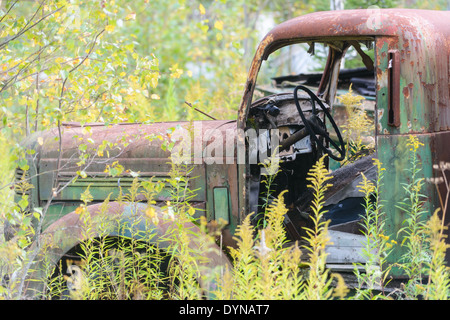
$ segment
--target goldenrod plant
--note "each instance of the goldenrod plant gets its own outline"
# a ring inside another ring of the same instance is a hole
[[[429,276],[426,289],[424,295],[424,299],[437,300],[447,300],[450,295],[450,270],[445,261],[445,256],[449,246],[446,242],[446,236],[443,232],[449,228],[444,223],[448,205],[448,201],[450,194],[450,185],[446,173],[450,168],[449,162],[441,162],[432,166],[439,172],[440,176],[428,179],[428,181],[436,186],[437,193],[439,197],[441,206],[433,214],[426,224],[426,229],[425,233],[430,246],[430,251],[431,258],[428,264],[429,272]],[[441,194],[438,186],[442,184],[445,192],[445,196]]]
[[[303,275],[300,258],[302,253],[298,245],[286,246],[286,235],[283,226],[284,216],[287,212],[283,199],[284,191],[271,203],[267,210],[266,227],[259,229],[255,239],[255,230],[251,223],[251,215],[247,216],[238,228],[235,236],[237,243],[237,248],[230,248],[230,253],[233,263],[233,269],[225,273],[222,279],[219,279],[219,285],[215,295],[220,299],[246,300],[251,299],[302,299]]]
[[[305,299],[318,300],[329,299],[332,294],[331,279],[329,276],[329,271],[325,267],[327,253],[325,251],[326,246],[330,243],[330,238],[328,234],[328,227],[329,221],[324,221],[323,216],[326,212],[324,209],[325,200],[324,195],[326,190],[332,185],[326,182],[332,178],[325,166],[324,159],[324,155],[312,168],[309,173],[307,179],[311,183],[307,186],[313,190],[313,200],[311,206],[312,212],[310,216],[314,227],[306,229],[307,236],[306,240],[308,244],[305,248],[308,252],[308,256],[306,264],[308,265],[308,274],[304,291]]]
[[[276,177],[280,170],[279,163],[280,165],[281,160],[278,153],[278,148],[277,146],[271,156],[266,159],[261,163],[262,169],[262,178],[261,182],[265,187],[262,198],[261,199],[262,203],[261,207],[260,212],[262,212],[262,218],[258,218],[258,225],[264,227],[266,226],[266,222],[265,218],[267,215],[267,210],[271,202],[274,198],[273,193],[275,192],[272,188]]]
[[[410,135],[408,139],[407,146],[409,149],[411,166],[408,170],[410,174],[410,182],[402,184],[405,194],[405,198],[399,202],[397,207],[405,213],[406,218],[403,223],[404,226],[398,231],[398,236],[402,237],[401,244],[407,248],[406,252],[401,258],[400,265],[410,279],[407,283],[405,290],[407,296],[412,297],[423,295],[424,286],[423,279],[427,272],[426,267],[430,260],[429,246],[425,239],[426,233],[426,220],[428,213],[424,208],[425,197],[421,193],[425,180],[419,176],[421,169],[421,164],[417,154],[418,149],[423,145],[415,135]]]
[[[189,201],[194,196],[196,191],[189,188],[189,182],[193,167],[189,165],[175,161],[171,161],[171,168],[170,177],[166,180],[170,187],[170,199],[164,208],[168,218],[174,221],[173,229],[170,232],[170,239],[174,242],[169,252],[172,258],[169,266],[170,278],[170,299],[201,299],[203,294],[201,286],[198,280],[201,278],[200,266],[203,259],[202,252],[194,251],[189,245],[191,241],[203,242],[206,249],[208,241],[199,233],[195,234],[195,231],[185,228],[186,223],[194,221],[195,209],[190,205]]]
[[[69,254],[71,258],[62,259],[50,275],[48,298],[71,299],[88,299],[92,300],[101,299],[115,300],[132,299],[160,299],[167,298],[168,286],[168,281],[165,269],[168,258],[166,252],[151,244],[154,236],[151,231],[144,233],[140,232],[137,226],[142,223],[149,224],[154,222],[150,219],[143,219],[133,212],[134,218],[120,221],[120,216],[115,217],[108,213],[109,203],[109,198],[104,201],[99,208],[100,212],[93,217],[88,209],[88,204],[93,200],[88,187],[80,198],[83,202],[76,211],[80,216],[82,232],[81,236],[84,240],[75,248]],[[135,177],[128,193],[122,195],[123,204],[137,204],[139,191],[150,197],[155,194],[155,189],[149,187],[147,183],[140,184]],[[109,236],[112,227],[119,236]],[[148,224],[144,230],[152,230]],[[153,199],[148,197],[148,202],[152,203]],[[127,201],[134,198],[133,202]]]
[[[358,289],[353,299],[375,299],[383,297],[386,280],[390,269],[386,262],[386,260],[393,246],[397,244],[395,240],[386,235],[385,226],[385,215],[382,204],[379,200],[379,190],[382,185],[384,168],[378,159],[374,159],[374,164],[377,169],[377,179],[374,183],[361,172],[362,180],[358,186],[360,190],[364,195],[364,203],[365,213],[361,221],[362,232],[365,237],[364,245],[362,249],[362,255],[365,259],[365,263],[355,265],[355,272],[358,282]],[[361,267],[363,271],[359,271]]]
[[[430,245],[430,249],[431,259],[427,264],[429,276],[426,288],[423,294],[424,298],[430,300],[448,300],[450,293],[450,270],[445,261],[445,255],[449,246],[445,241],[446,236],[443,233],[447,226],[443,226],[441,218],[439,216],[439,210],[438,208],[427,222],[426,227],[426,232],[427,240]]]
[[[340,165],[345,165],[354,161],[364,156],[369,152],[374,149],[374,141],[369,140],[373,135],[375,129],[373,119],[370,119],[367,112],[363,106],[364,97],[362,96],[353,94],[352,85],[350,85],[349,90],[346,94],[336,97],[343,104],[346,109],[347,117],[348,117],[346,123],[342,125],[343,130],[342,131],[346,145],[346,156]]]

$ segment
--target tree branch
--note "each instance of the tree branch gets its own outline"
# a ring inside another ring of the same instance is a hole
[[[38,12],[42,7],[43,3],[47,0],[43,0],[40,5],[39,7],[35,12],[32,17],[22,29],[15,35],[1,43],[0,44],[0,50],[4,48],[10,42],[18,38],[32,28],[44,20],[49,16],[61,10],[64,6],[61,7],[47,14],[34,23],[32,25],[28,26],[33,19],[34,19]]]
[[[10,7],[1,19],[0,20],[0,24],[9,13],[17,3],[19,1],[17,0],[10,6]]]
[[[62,111],[62,104],[65,86],[68,79],[71,73],[81,66],[86,60],[92,52],[96,44],[96,42],[98,38],[105,30],[106,29],[103,29],[96,35],[94,39],[91,47],[89,51],[79,63],[70,70],[69,71],[66,78],[64,80],[61,89],[60,97],[59,102],[59,109],[61,113]],[[57,124],[59,140],[59,151],[57,165],[57,171],[59,171],[60,167],[62,151],[62,142],[61,121],[59,120],[58,119]],[[57,179],[55,179],[55,184],[57,183]]]

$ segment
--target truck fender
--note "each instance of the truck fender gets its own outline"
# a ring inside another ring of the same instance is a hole
[[[200,276],[199,283],[206,293],[215,286],[216,276],[224,273],[226,268],[231,268],[231,264],[226,256],[214,242],[207,243],[195,235],[202,231],[193,222],[186,222],[181,225],[177,225],[177,221],[167,217],[167,212],[160,208],[153,206],[159,222],[155,225],[152,219],[145,214],[148,205],[141,203],[127,203],[109,202],[106,207],[103,203],[86,206],[91,222],[90,227],[87,231],[80,213],[74,211],[64,216],[53,223],[41,234],[30,249],[34,255],[33,262],[24,285],[24,295],[30,298],[36,298],[44,289],[44,281],[36,281],[36,279],[44,280],[49,274],[44,270],[45,265],[56,265],[70,249],[89,238],[93,239],[100,236],[125,237],[141,240],[157,245],[162,249],[166,249],[172,244],[173,240],[167,236],[171,229],[181,227],[187,230],[190,235],[188,246],[194,252],[201,252],[201,256],[198,262],[200,266]]]

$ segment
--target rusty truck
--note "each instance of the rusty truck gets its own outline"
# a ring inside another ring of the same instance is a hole
[[[92,215],[119,213],[124,221],[130,219],[131,205],[120,205],[115,201],[121,189],[130,188],[133,178],[125,172],[138,173],[140,179],[154,179],[161,182],[170,175],[171,165],[167,162],[172,152],[161,148],[162,140],[149,138],[177,127],[193,134],[186,148],[192,153],[189,188],[196,191],[189,201],[196,210],[194,217],[204,215],[208,221],[221,219],[226,222],[225,232],[232,246],[235,229],[248,214],[260,212],[262,195],[265,191],[263,180],[267,173],[261,163],[277,151],[281,159],[271,195],[275,197],[285,189],[284,198],[288,212],[285,217],[286,230],[291,241],[301,240],[309,216],[306,207],[308,190],[306,177],[312,166],[326,153],[328,166],[333,163],[334,186],[327,191],[326,200],[330,222],[329,229],[334,243],[327,260],[328,267],[339,269],[356,262],[363,263],[357,253],[361,245],[358,224],[362,208],[345,201],[361,199],[362,195],[357,189],[363,171],[367,177],[374,177],[372,158],[377,158],[385,169],[384,181],[379,194],[384,206],[387,232],[395,237],[406,215],[396,204],[405,195],[402,185],[410,180],[407,140],[410,135],[415,135],[424,146],[420,148],[421,178],[438,178],[442,174],[432,166],[450,160],[448,142],[450,138],[450,35],[450,12],[407,9],[368,9],[309,13],[277,25],[260,42],[250,66],[236,120],[211,120],[188,122],[127,123],[110,125],[99,123],[89,124],[89,133],[84,126],[73,123],[33,135],[25,144],[37,152],[29,160],[29,170],[25,173],[34,187],[27,191],[31,207],[45,208],[45,215],[39,225],[42,237],[51,235],[57,247],[44,253],[56,264],[82,240],[79,216],[75,210],[81,205],[80,196],[89,184],[92,200],[87,208]],[[374,120],[373,153],[347,166],[338,166],[345,155],[345,143],[337,117],[339,108],[336,98],[340,93],[338,85],[352,83],[356,89],[358,77],[345,77],[342,61],[350,51],[359,56],[359,70],[372,85],[371,110]],[[287,77],[284,82],[276,82],[270,95],[257,81],[260,70],[283,48],[299,45],[311,55],[322,47],[327,62],[311,76]],[[122,147],[109,150],[109,159],[97,157],[83,170],[83,177],[78,176],[79,144],[89,137],[92,141],[87,147],[95,151],[104,140]],[[424,184],[422,192],[426,199],[424,203],[430,213],[440,207],[439,197],[446,198],[445,185]],[[120,177],[105,174],[105,166],[117,161],[126,170]],[[215,254],[210,261],[211,267],[230,263],[225,256]],[[399,244],[388,258],[393,264],[404,252]],[[162,206],[170,199],[162,192],[155,199],[155,206]],[[98,210],[108,195],[110,203],[107,212]],[[164,235],[166,224],[154,226],[159,237]],[[449,221],[449,213],[443,212],[446,225]],[[19,168],[15,174],[20,177],[24,174]],[[394,277],[403,275],[392,270]],[[124,136],[130,137],[124,145]],[[44,259],[36,259],[37,265]]]

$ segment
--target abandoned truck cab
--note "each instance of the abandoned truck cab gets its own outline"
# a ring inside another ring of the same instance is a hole
[[[330,229],[335,246],[329,256],[329,264],[349,264],[361,261],[357,253],[360,242],[359,214],[365,212],[360,204],[344,212],[336,208],[347,208],[347,200],[363,198],[356,187],[362,171],[369,177],[376,176],[371,157],[378,158],[386,171],[380,196],[386,212],[386,228],[395,237],[405,217],[395,204],[404,197],[402,183],[409,182],[408,135],[415,135],[423,145],[420,149],[421,175],[427,179],[441,174],[432,167],[442,161],[450,161],[450,150],[445,146],[450,137],[449,85],[450,13],[444,12],[398,9],[373,10],[352,10],[312,13],[285,22],[272,29],[261,42],[252,61],[236,121],[202,121],[169,123],[104,125],[94,124],[84,127],[74,124],[67,124],[44,133],[37,133],[28,146],[36,150],[36,156],[30,160],[29,176],[34,187],[29,192],[31,206],[45,208],[45,216],[42,222],[43,235],[52,233],[62,246],[51,256],[55,263],[80,241],[80,234],[75,227],[79,220],[75,210],[81,204],[80,197],[88,185],[93,199],[88,209],[94,214],[104,200],[109,197],[111,211],[128,211],[115,202],[120,190],[130,188],[133,178],[129,173],[138,173],[141,180],[165,181],[171,175],[170,150],[162,150],[162,140],[179,138],[177,147],[183,140],[187,151],[194,155],[189,161],[184,159],[191,167],[186,187],[195,191],[189,200],[196,209],[196,216],[205,215],[210,220],[226,220],[228,233],[233,235],[235,229],[248,214],[261,211],[265,175],[263,161],[278,154],[281,160],[273,184],[273,198],[286,189],[284,196],[288,213],[285,220],[290,240],[301,240],[304,226],[308,223],[308,192],[306,176],[311,167],[326,153],[329,165],[333,167],[334,185],[326,195]],[[349,165],[339,167],[347,152],[338,119],[339,107],[336,98],[341,92],[339,84],[348,89],[351,82],[354,89],[361,76],[372,84],[368,99],[374,120],[373,153]],[[276,85],[271,92],[257,85],[257,79],[264,61],[285,47],[300,44],[311,54],[322,45],[327,56],[326,63],[320,72],[289,78],[286,83]],[[356,53],[361,67],[353,78],[340,69],[348,52]],[[430,213],[440,206],[435,185],[426,184],[423,191]],[[166,182],[166,188],[155,197],[156,205],[164,206],[170,199],[170,185]],[[125,169],[120,177],[104,173],[107,165],[110,169],[119,164]],[[390,257],[394,263],[402,253],[400,246]],[[340,246],[339,239],[351,239],[350,247]],[[108,147],[109,157],[102,157],[98,151]],[[217,258],[214,265],[227,263]],[[87,155],[82,165],[78,163],[83,155]]]
[[[373,155],[380,161],[385,169],[384,179],[379,196],[386,213],[386,226],[388,234],[395,238],[406,217],[404,212],[398,208],[398,202],[405,198],[403,185],[411,180],[409,150],[407,142],[409,135],[415,135],[422,144],[418,156],[421,162],[421,176],[425,178],[441,177],[441,170],[433,170],[433,165],[450,161],[450,154],[447,147],[450,136],[449,92],[450,58],[450,45],[448,41],[450,35],[449,12],[397,9],[371,10],[349,10],[333,12],[319,12],[301,16],[278,25],[261,41],[251,66],[239,112],[238,129],[244,129],[256,122],[262,126],[289,127],[286,131],[290,135],[303,127],[303,118],[296,115],[302,111],[292,106],[297,98],[292,96],[290,110],[276,116],[252,116],[252,98],[257,87],[256,82],[259,71],[264,61],[276,50],[295,43],[306,43],[310,48],[308,52],[314,53],[314,46],[321,43],[328,47],[328,58],[324,69],[318,78],[315,94],[336,115],[339,108],[337,104],[338,84],[341,80],[356,84],[359,78],[340,77],[342,60],[352,47],[359,55],[362,63],[372,81],[375,151]],[[332,142],[326,135],[313,128],[313,133],[309,128],[312,151],[320,153],[310,158],[298,148],[297,157],[280,164],[281,170],[278,176],[280,187],[289,191],[285,198],[287,207],[299,210],[291,217],[299,217],[304,204],[302,194],[305,190],[304,174],[320,155],[323,143]],[[328,204],[340,204],[348,197],[358,197],[355,188],[359,180],[354,170],[370,174],[371,170],[363,161],[354,164],[357,168],[340,168],[332,172],[332,176],[341,176],[338,188],[333,188],[326,197]],[[260,173],[249,163],[239,167],[239,185],[244,187],[244,192],[240,194],[241,216],[255,210],[251,181]],[[429,213],[440,207],[439,197],[434,184],[426,183],[423,190]],[[330,216],[330,230],[357,232],[350,218],[341,225],[332,223],[337,217]],[[398,261],[403,251],[398,245],[389,258],[391,262]],[[304,79],[307,85],[311,77],[285,77],[288,81]],[[440,197],[445,200],[445,185],[440,185]],[[277,96],[266,99],[266,105],[276,100]],[[445,214],[445,225],[449,222],[449,214]],[[323,142],[312,138],[323,136]],[[334,142],[335,147],[340,150],[341,144]],[[282,109],[290,103],[280,103]],[[371,55],[364,48],[374,50]],[[312,101],[307,96],[301,100]],[[342,262],[346,260],[338,257],[337,261]],[[287,88],[279,84],[285,93]],[[327,125],[335,132],[335,126]],[[294,94],[300,88],[295,86]],[[337,159],[343,158],[338,152]]]

